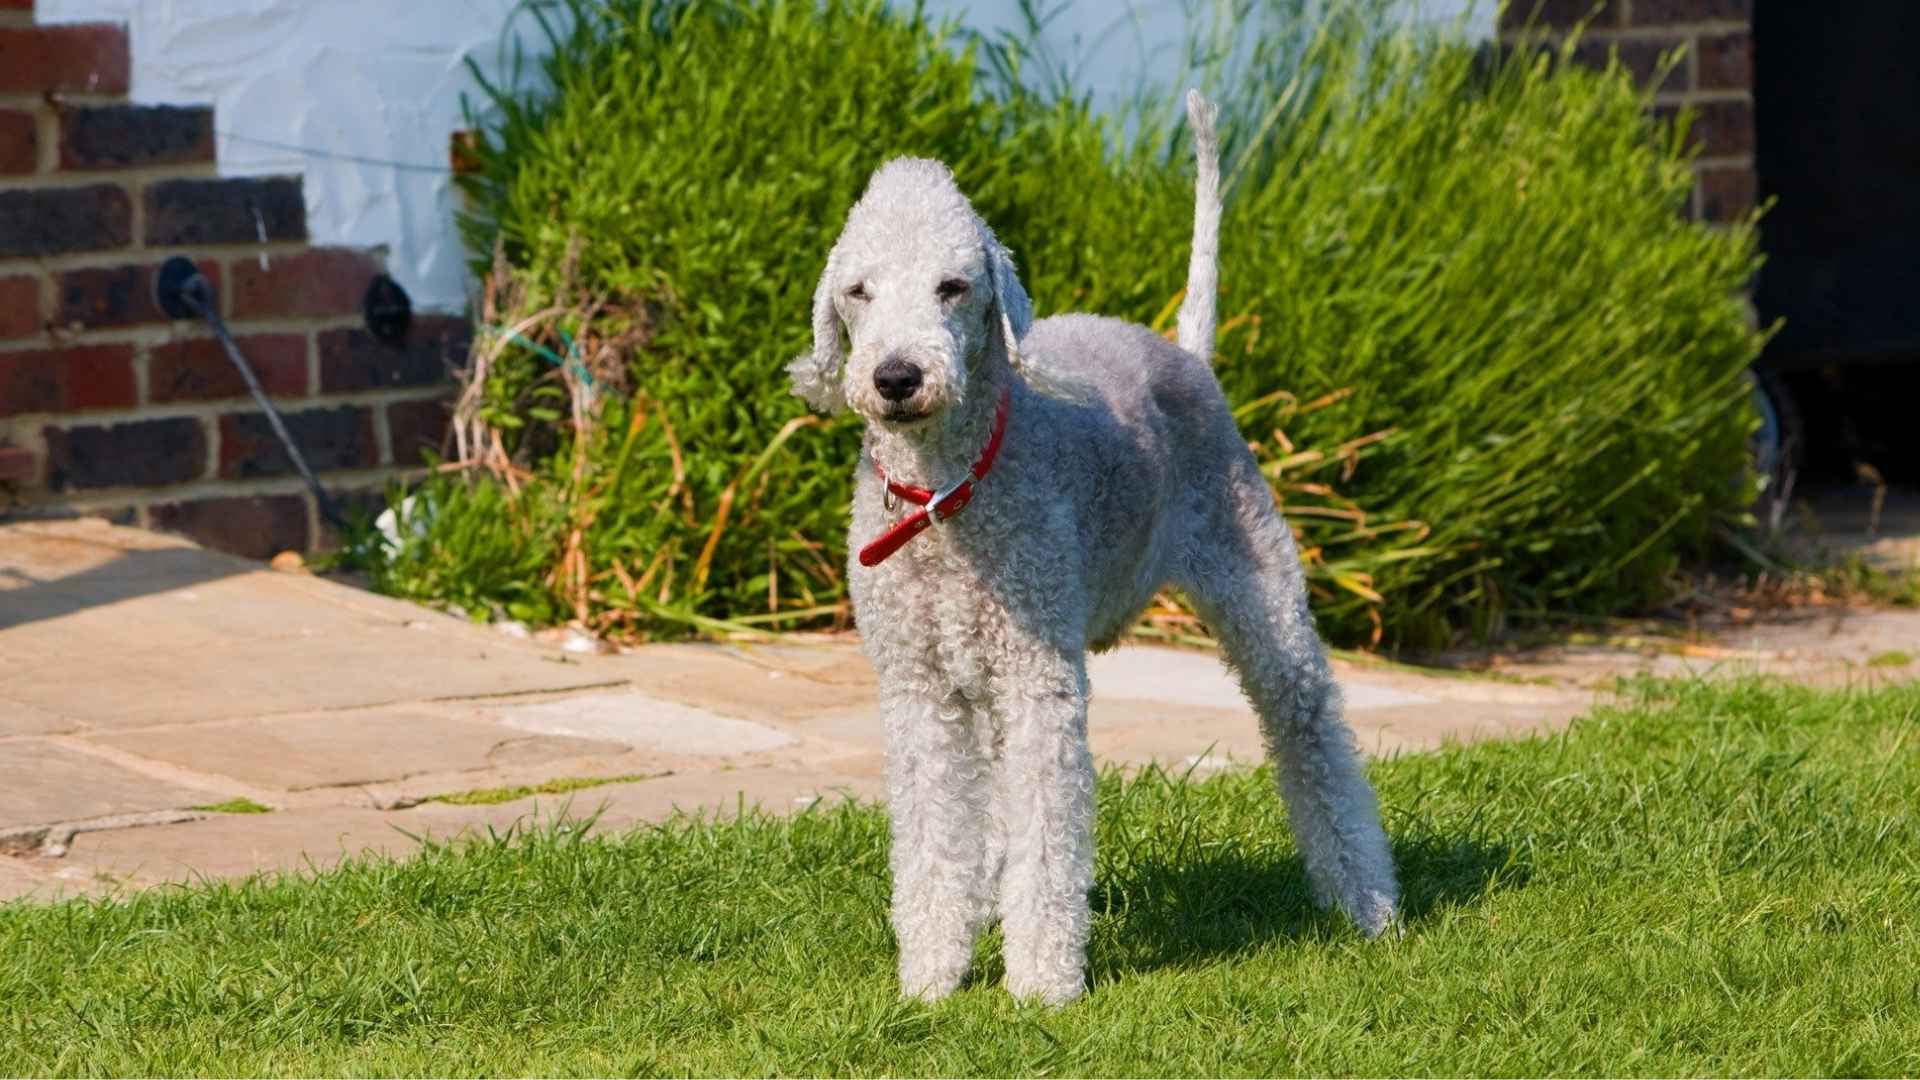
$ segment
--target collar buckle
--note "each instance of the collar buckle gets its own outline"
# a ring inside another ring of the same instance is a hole
[[[954,484],[934,494],[928,505],[929,515],[935,525],[943,524],[946,519],[955,516],[970,502],[974,478],[969,474]],[[946,503],[958,496],[958,502],[949,508]]]
[[[902,501],[924,507],[896,523],[878,538],[860,550],[857,557],[862,566],[877,566],[921,531],[958,514],[970,503],[977,484],[983,481],[995,462],[1005,433],[1010,400],[1010,387],[1003,387],[995,410],[995,424],[987,445],[972,467],[957,483],[938,491],[901,484],[887,477],[884,469],[875,460],[874,467],[883,485],[883,507],[890,516]]]

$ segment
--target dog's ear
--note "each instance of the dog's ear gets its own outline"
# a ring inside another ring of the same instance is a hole
[[[791,392],[804,400],[816,411],[831,414],[841,411],[846,404],[842,381],[843,356],[840,339],[841,329],[833,294],[839,251],[837,243],[830,253],[815,290],[812,306],[812,350],[792,360],[787,367],[791,382]]]
[[[1024,353],[1019,345],[1033,324],[1032,302],[1015,272],[1011,252],[995,238],[990,229],[982,222],[983,244],[993,291],[995,313],[1008,362],[1030,387],[1043,395],[1069,401],[1085,401],[1087,388],[1062,377],[1045,364]]]
[[[1009,360],[1018,365],[1018,342],[1030,329],[1033,319],[1032,303],[1016,273],[1011,252],[999,242],[990,229],[982,223],[983,243],[989,276],[993,289],[994,307]]]

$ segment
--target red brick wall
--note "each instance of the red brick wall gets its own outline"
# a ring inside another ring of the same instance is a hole
[[[322,540],[316,507],[238,375],[202,322],[170,320],[153,305],[152,275],[170,255],[191,257],[217,286],[224,319],[323,483],[347,502],[372,498],[395,473],[418,464],[421,447],[437,446],[444,430],[449,361],[465,355],[465,320],[416,315],[409,340],[390,346],[367,334],[360,315],[361,295],[382,266],[376,252],[309,246],[300,177],[219,178],[211,109],[130,105],[128,38],[120,25],[34,25],[30,0],[0,0],[0,514],[78,510],[187,534],[214,547],[258,557]]]
[[[1687,105],[1696,112],[1690,138],[1699,147],[1693,208],[1695,217],[1720,223],[1740,218],[1755,206],[1757,186],[1754,159],[1752,0],[1509,0],[1499,19],[1503,39],[1515,40],[1530,28],[1556,40],[1584,19],[1586,27],[1575,54],[1583,62],[1601,65],[1614,50],[1644,86],[1651,83],[1659,56],[1679,45],[1687,54],[1655,91],[1655,114],[1670,117]]]

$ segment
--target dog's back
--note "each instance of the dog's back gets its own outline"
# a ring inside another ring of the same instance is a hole
[[[1233,481],[1258,481],[1254,465],[1212,371],[1203,360],[1141,325],[1105,317],[1070,313],[1037,321],[1021,346],[1078,392],[1072,400],[1033,395],[1016,410],[1008,446],[1021,448],[1019,470],[1037,462],[1055,499],[1071,504],[1091,582],[1105,583],[1095,594],[1088,636],[1100,646],[1122,631],[1173,573],[1173,560],[1202,509],[1232,498]]]
[[[1192,91],[1187,101],[1196,154],[1195,218],[1186,291],[1178,316],[1178,345],[1140,325],[1102,316],[1071,313],[1036,321],[1020,345],[1050,380],[1073,391],[1063,397],[1034,395],[1026,425],[1042,459],[1070,479],[1059,490],[1073,504],[1092,579],[1109,585],[1095,599],[1090,637],[1101,645],[1122,631],[1170,575],[1172,557],[1185,540],[1182,523],[1196,519],[1196,509],[1229,500],[1232,480],[1260,482],[1210,365],[1216,320],[1218,232],[1221,215],[1215,106]]]

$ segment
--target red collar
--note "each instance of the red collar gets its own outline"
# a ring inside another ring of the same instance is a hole
[[[877,566],[910,540],[932,525],[953,518],[970,503],[977,482],[983,480],[992,467],[1002,444],[1009,412],[1010,388],[1003,387],[997,404],[993,431],[986,446],[965,477],[959,483],[939,492],[890,480],[876,460],[875,469],[892,495],[922,507],[894,525],[879,537],[861,549],[858,557],[862,566]]]

